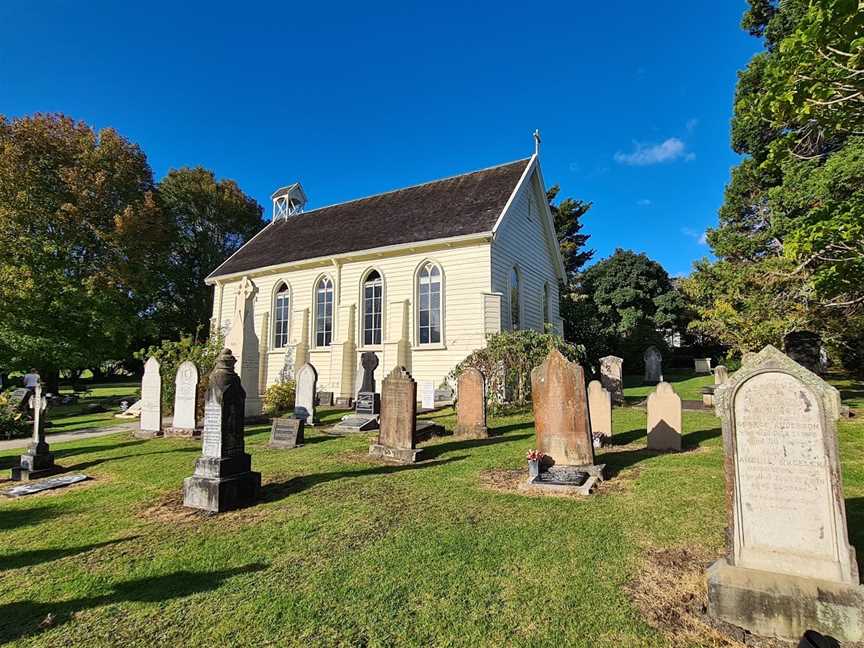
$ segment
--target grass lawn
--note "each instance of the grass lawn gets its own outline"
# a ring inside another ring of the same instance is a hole
[[[663,373],[664,380],[672,384],[675,391],[683,400],[702,400],[701,388],[714,384],[713,374],[695,374],[691,371]],[[635,403],[643,400],[656,389],[656,385],[644,385],[642,375],[624,375],[624,392],[625,400],[629,403]]]
[[[106,427],[126,422],[122,419],[113,418],[120,410],[118,399],[125,396],[131,406],[137,399],[136,395],[141,383],[135,382],[119,383],[95,384],[88,386],[89,390],[76,404],[54,406],[49,409],[48,415],[51,426],[45,429],[47,434],[76,431],[82,429]],[[96,412],[88,411],[88,406],[98,405],[108,410],[107,412]],[[60,394],[72,394],[71,387],[61,385]]]
[[[490,420],[498,436],[487,440],[436,439],[426,444],[426,461],[412,466],[388,466],[368,461],[366,437],[331,438],[312,430],[303,449],[267,450],[268,430],[264,425],[248,429],[247,446],[264,481],[262,499],[253,507],[212,517],[180,507],[182,479],[191,474],[200,443],[180,439],[134,440],[126,433],[53,446],[58,462],[95,479],[63,491],[0,502],[0,643],[23,646],[299,645],[306,646],[669,646],[673,639],[649,625],[628,594],[633,578],[649,569],[656,551],[683,549],[697,557],[688,567],[690,580],[701,583],[701,568],[721,551],[724,526],[722,456],[719,421],[709,413],[685,412],[685,453],[658,455],[645,451],[644,409],[615,409],[616,445],[597,454],[614,475],[595,496],[583,499],[524,496],[508,486],[523,478],[524,452],[533,445],[532,419],[527,413]],[[852,541],[864,548],[864,423],[842,421],[839,430]],[[696,630],[676,637],[677,646],[713,645]],[[429,414],[449,428],[455,423],[451,411]],[[0,469],[9,470],[16,453],[0,453]],[[327,412],[324,418],[334,422],[340,413]],[[38,627],[52,613],[53,623]]]

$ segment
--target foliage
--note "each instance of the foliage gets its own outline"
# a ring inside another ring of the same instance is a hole
[[[61,115],[37,115],[9,120],[0,115],[0,302],[4,308],[0,326],[0,362],[12,367],[38,366],[44,374],[63,368],[83,368],[126,354],[132,342],[147,333],[146,313],[156,264],[168,230],[155,198],[152,174],[142,150],[109,128],[96,132],[88,126]]]
[[[199,342],[195,337],[187,336],[177,340],[163,340],[160,345],[154,345],[136,352],[135,356],[143,361],[153,356],[159,361],[162,387],[163,412],[172,413],[176,388],[175,382],[177,370],[182,362],[189,360],[195,364],[199,373],[198,393],[196,399],[196,410],[199,416],[203,413],[203,399],[209,383],[209,376],[215,366],[216,360],[225,344],[220,334],[214,334],[204,342]]]
[[[502,331],[488,337],[486,347],[474,351],[451,371],[450,377],[456,379],[466,367],[474,367],[481,371],[486,380],[487,401],[493,412],[498,411],[503,403],[505,394],[512,395],[510,400],[523,405],[530,396],[531,382],[530,376],[533,368],[542,364],[550,350],[556,348],[568,359],[578,362],[584,358],[584,351],[582,347],[565,342],[562,337],[552,333],[542,333],[532,330]]]
[[[12,438],[26,435],[29,431],[29,426],[23,413],[13,406],[8,393],[0,393],[0,437],[7,438]]]
[[[170,230],[164,263],[160,267],[159,288],[155,297],[154,316],[163,337],[175,337],[183,332],[195,330],[209,321],[211,310],[211,291],[204,283],[205,278],[244,243],[263,227],[262,208],[255,200],[245,194],[234,181],[226,179],[217,181],[212,171],[199,167],[171,170],[158,184],[159,203],[169,222]]]
[[[272,417],[279,417],[293,411],[295,403],[296,385],[294,380],[285,380],[273,384],[268,387],[263,398],[263,408],[266,415]]]
[[[594,250],[585,248],[590,235],[581,233],[583,225],[581,218],[591,208],[592,203],[565,197],[557,206],[554,202],[561,188],[557,184],[547,190],[547,200],[552,213],[557,237],[569,283],[574,280],[582,268],[594,256]]]

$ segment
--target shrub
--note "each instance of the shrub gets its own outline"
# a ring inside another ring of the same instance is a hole
[[[493,412],[498,411],[503,404],[505,394],[511,395],[509,399],[518,404],[524,404],[530,397],[531,382],[530,375],[533,368],[541,364],[551,349],[556,348],[571,361],[582,361],[585,354],[584,347],[566,342],[561,336],[551,333],[542,333],[532,330],[517,330],[498,333],[487,338],[487,346],[472,353],[452,370],[449,377],[456,379],[466,367],[474,367],[480,370],[486,378],[487,401]]]
[[[286,380],[274,384],[267,388],[263,401],[263,407],[265,414],[271,417],[278,417],[293,411],[295,403],[295,382],[292,380]]]
[[[26,436],[30,432],[30,428],[24,415],[13,406],[8,394],[0,393],[0,437],[10,438]]]

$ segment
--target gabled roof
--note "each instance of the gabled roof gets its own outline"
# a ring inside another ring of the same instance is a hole
[[[208,279],[249,271],[264,267],[388,246],[492,232],[508,201],[530,162],[530,157],[506,164],[309,211],[270,223],[209,275]]]

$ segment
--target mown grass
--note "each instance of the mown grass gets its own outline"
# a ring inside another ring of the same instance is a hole
[[[691,371],[683,371],[681,372],[664,372],[664,380],[672,384],[675,391],[683,400],[702,400],[701,388],[714,384],[713,374],[695,374]],[[656,385],[644,385],[642,376],[624,375],[624,394],[627,401],[633,403],[643,400],[656,389]]]
[[[135,402],[141,384],[132,382],[87,385],[89,390],[75,404],[52,406],[48,413],[49,427],[45,430],[49,435],[54,433],[69,432],[93,428],[109,427],[125,422],[113,416],[120,411],[118,401],[123,396],[131,404]],[[73,393],[72,388],[67,386],[61,386],[60,395]],[[94,406],[107,410],[103,412],[89,410]]]
[[[597,452],[613,476],[597,495],[584,499],[533,497],[483,486],[490,473],[524,468],[524,452],[534,444],[532,417],[527,413],[490,420],[498,436],[483,441],[443,437],[424,444],[426,460],[413,466],[390,466],[368,461],[366,437],[332,438],[311,430],[304,448],[269,451],[266,425],[248,429],[247,447],[265,484],[257,505],[215,517],[187,512],[179,506],[182,479],[190,474],[200,449],[196,441],[178,439],[136,440],[121,434],[54,446],[59,463],[92,476],[93,482],[48,494],[0,502],[0,643],[24,646],[270,645],[275,646],[668,646],[670,640],[645,622],[625,594],[649,547],[700,547],[714,556],[721,550],[724,525],[722,451],[718,420],[709,413],[685,412],[685,453],[656,455],[645,450],[645,410],[623,407],[614,413],[615,446]],[[840,432],[852,540],[864,541],[864,425],[843,421]],[[450,429],[455,422],[451,410],[429,414]],[[0,469],[9,469],[15,456],[0,453]],[[323,413],[325,423],[336,420],[338,411]],[[49,613],[54,623],[38,628]]]

